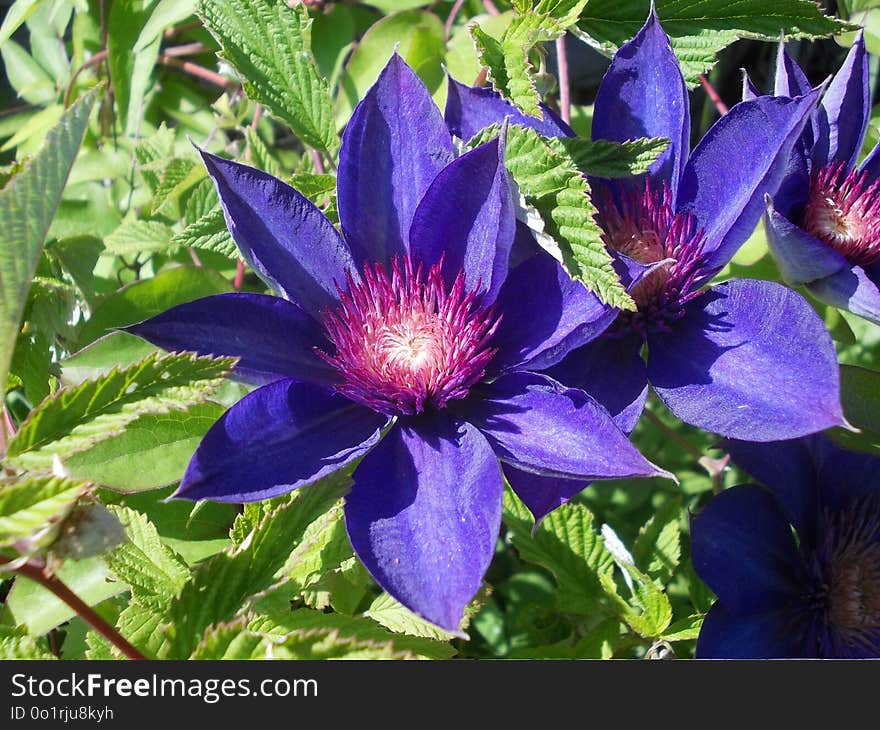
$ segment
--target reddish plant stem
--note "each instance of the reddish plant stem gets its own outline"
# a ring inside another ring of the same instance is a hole
[[[195,266],[199,268],[203,268],[203,265],[195,250],[192,248],[190,248],[189,251],[190,256]]]
[[[120,651],[126,658],[134,660],[146,660],[145,656],[118,633],[118,631],[106,621],[67,587],[62,581],[55,576],[47,573],[44,566],[33,560],[29,560],[22,565],[14,568],[12,572],[36,582],[51,592],[71,608],[96,631]],[[12,559],[0,557],[0,566],[12,563]]]
[[[192,76],[222,88],[232,88],[237,86],[237,84],[219,74],[192,62],[170,57],[161,54],[157,60],[160,64],[178,69]]]
[[[324,164],[321,156],[319,152],[314,149],[310,149],[310,155],[314,164],[315,170],[318,174],[325,174],[325,169]]]
[[[492,15],[499,15],[500,13],[499,11],[492,1],[493,0],[483,0],[483,5],[487,12]]]
[[[70,78],[65,90],[63,102],[66,109],[70,104],[70,97],[72,93],[75,81],[80,73],[93,66],[98,64],[107,58],[108,52],[105,48],[95,54],[76,69]]]
[[[245,262],[239,259],[236,263],[236,271],[235,276],[233,282],[233,287],[235,291],[239,291],[243,283],[243,279],[245,274]]]
[[[189,30],[197,29],[203,27],[200,21],[193,21],[191,22],[182,24],[168,29],[163,32],[163,37],[169,38]]]
[[[457,15],[465,0],[456,0],[448,16],[444,26],[445,38],[448,41],[451,31],[453,25]]]
[[[484,66],[478,74],[474,82],[474,86],[479,87],[485,86],[487,79],[488,70]]]
[[[724,115],[728,113],[729,109],[727,105],[723,101],[714,88],[705,76],[701,74],[699,77],[700,82],[710,100],[713,102],[720,115]]]
[[[200,42],[193,42],[191,43],[183,44],[176,46],[168,47],[163,49],[162,54],[166,57],[175,57],[191,55],[197,55],[208,52],[208,49]]]
[[[556,39],[555,43],[557,62],[559,93],[560,113],[563,120],[569,125],[571,121],[571,110],[570,87],[566,49],[565,34]]]

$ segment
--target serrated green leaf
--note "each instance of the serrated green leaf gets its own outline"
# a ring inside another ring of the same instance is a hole
[[[253,166],[279,178],[283,176],[283,172],[281,166],[272,154],[260,135],[252,126],[245,127],[245,137],[247,144],[247,148],[250,154],[248,164]]]
[[[666,502],[648,521],[640,530],[633,547],[633,556],[636,564],[651,576],[657,578],[663,585],[668,582],[679,563],[681,555],[680,532],[680,524],[681,502],[673,499]]]
[[[61,389],[42,402],[29,416],[9,444],[7,453],[10,463],[26,468],[50,466],[55,454],[63,460],[121,433],[134,421],[146,413],[159,414],[182,410],[189,405],[204,401],[214,390],[229,371],[234,361],[230,358],[199,357],[189,353],[162,355],[156,353],[133,365],[79,385]]]
[[[321,203],[330,197],[335,195],[336,189],[336,176],[329,174],[299,173],[292,177],[290,183],[294,188],[317,205]]]
[[[170,658],[187,658],[209,626],[227,621],[244,609],[252,598],[269,588],[279,579],[291,553],[301,541],[308,526],[330,508],[348,488],[348,479],[333,476],[297,491],[288,497],[270,502],[273,506],[240,544],[229,551],[215,556],[199,566],[171,607],[168,616],[169,630],[172,641]]]
[[[90,113],[96,98],[95,92],[83,96],[66,112],[60,123],[49,132],[42,150],[0,191],[0,226],[4,232],[4,242],[0,249],[0,383],[5,383],[29,286],[39,261],[45,237],[58,207],[63,189],[84,135]]]
[[[174,144],[174,132],[162,123],[153,135],[147,137],[140,141],[135,148],[135,156],[139,163],[142,176],[153,194],[158,188],[161,177],[161,167],[164,161],[172,157]]]
[[[560,138],[560,142],[573,162],[582,173],[600,178],[624,178],[645,173],[669,145],[669,139],[657,138],[632,140],[621,143],[599,140],[593,141],[580,138]]]
[[[0,626],[0,660],[49,660],[58,659],[54,655],[35,641],[32,637],[28,636],[24,628]]]
[[[790,37],[821,37],[836,34],[851,29],[847,24],[823,14],[817,3],[808,0],[655,0],[657,12],[664,29],[669,35],[687,81],[696,85],[699,76],[714,65],[717,52],[739,38],[756,38],[764,40],[777,40],[781,32]],[[650,0],[589,0],[580,17],[576,30],[585,40],[610,52],[636,35],[648,16]]]
[[[582,282],[608,304],[625,309],[634,310],[635,305],[623,287],[612,265],[612,259],[601,239],[601,232],[594,220],[595,209],[591,202],[587,182],[559,139],[543,139],[535,130],[513,125],[507,128],[507,140],[505,158],[506,166],[518,184],[527,202],[538,210],[544,222],[546,231],[558,247],[556,254],[572,277]]]
[[[387,593],[382,593],[371,604],[367,613],[369,617],[386,628],[394,632],[431,639],[438,641],[450,641],[454,636],[415,615]]]
[[[142,253],[166,251],[172,247],[172,239],[173,233],[170,227],[162,222],[133,219],[124,220],[109,236],[104,238],[104,245],[107,252],[113,254],[123,256],[132,256]]]
[[[617,566],[631,578],[631,597],[632,603],[628,603],[619,593],[612,575],[606,574],[600,576],[600,581],[607,597],[611,599],[621,619],[634,631],[642,637],[653,639],[660,637],[670,624],[672,616],[672,609],[667,595],[652,579],[633,565],[623,561],[618,561]]]
[[[240,73],[244,87],[250,97],[262,103],[274,114],[287,123],[306,144],[332,154],[338,149],[339,141],[335,131],[328,83],[320,74],[310,51],[310,30],[312,22],[305,7],[300,4],[292,8],[280,0],[199,0],[197,13],[220,45],[224,56]]]
[[[660,638],[670,642],[692,640],[698,637],[704,618],[704,614],[695,614],[669,625],[666,630]]]
[[[204,166],[191,159],[183,158],[173,158],[163,167],[153,199],[152,210],[154,214],[167,204],[173,202],[207,177],[207,172]]]
[[[602,537],[595,532],[593,514],[583,505],[571,503],[564,505],[550,513],[532,534],[533,519],[531,513],[509,489],[505,491],[503,519],[511,533],[514,546],[524,560],[542,566],[552,573],[557,582],[559,607],[563,612],[590,615],[600,606],[604,596],[603,579],[612,579],[614,560],[606,548]]]
[[[0,485],[0,548],[8,547],[19,541],[38,541],[43,542],[42,538],[51,539],[46,533],[51,532],[63,516],[67,514],[76,502],[87,490],[87,484],[59,477],[31,478],[15,484]]]
[[[185,247],[194,248],[215,252],[234,260],[240,259],[240,255],[237,247],[228,230],[222,210],[218,207],[185,227],[182,231],[173,236],[171,240],[172,244]]]

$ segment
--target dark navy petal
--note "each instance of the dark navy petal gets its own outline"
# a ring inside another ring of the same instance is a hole
[[[338,170],[338,204],[341,226],[359,269],[366,262],[388,264],[392,258],[408,253],[408,236],[413,216],[421,198],[439,172],[454,159],[454,146],[442,116],[426,87],[411,68],[395,52],[375,84],[357,106],[344,132]]]
[[[696,659],[768,659],[797,658],[803,655],[791,638],[791,618],[788,612],[781,610],[733,616],[720,602],[716,602],[705,617],[697,640]]]
[[[694,569],[700,577],[718,597],[728,611],[737,616],[783,609],[796,597],[804,584],[806,573],[789,525],[773,495],[758,485],[742,485],[727,489],[713,498],[691,520],[691,550]]]
[[[790,99],[766,96],[737,104],[708,131],[692,154],[685,168],[677,203],[678,211],[689,211],[695,216],[697,229],[703,229],[706,242],[704,251],[708,254],[705,269],[716,270],[723,267],[754,230],[765,209],[765,195],[775,193],[786,176],[788,160],[818,99],[819,90],[802,97]]]
[[[880,324],[880,265],[876,264],[868,269],[857,266],[842,270],[831,276],[806,284],[806,288],[812,296],[832,306],[849,311],[877,324]]]
[[[576,480],[542,476],[520,470],[509,464],[504,464],[503,468],[504,474],[513,490],[533,515],[536,527],[549,513],[569,501],[588,486],[589,482],[580,479]]]
[[[737,280],[722,283],[686,304],[684,316],[669,323],[669,331],[649,333],[648,373],[650,382],[664,403],[682,420],[703,429],[734,438],[759,442],[794,438],[844,424],[840,401],[839,371],[833,342],[823,323],[811,306],[799,295],[781,285],[767,281]]]
[[[641,137],[664,137],[670,140],[670,146],[651,167],[649,173],[653,179],[668,183],[674,199],[689,150],[690,126],[689,103],[686,85],[668,38],[653,11],[646,23],[633,40],[623,45],[616,53],[609,69],[604,76],[596,97],[592,129],[593,138],[620,142]],[[642,184],[631,180],[629,186]]]
[[[448,91],[445,112],[445,119],[451,133],[466,142],[482,130],[495,124],[501,125],[506,117],[511,123],[537,130],[544,137],[575,137],[574,132],[557,114],[544,104],[540,104],[542,118],[525,115],[493,89],[489,87],[469,87],[448,76]]]
[[[507,275],[510,253],[516,232],[515,203],[508,174],[504,165],[502,142],[495,139],[462,155],[441,171],[426,192],[413,217],[409,235],[410,249],[414,263],[430,266],[443,259],[443,271],[448,284],[452,284],[459,272],[464,271],[467,292],[477,289],[485,294],[484,302],[493,302]]]
[[[318,208],[293,188],[265,172],[200,151],[207,169],[217,188],[229,230],[244,258],[270,287],[296,303],[316,319],[325,308],[338,302],[337,282],[343,285],[353,263],[350,251],[334,227]]]
[[[818,435],[792,440],[762,443],[725,439],[721,445],[730,455],[734,463],[770,490],[777,501],[787,521],[794,525],[801,539],[812,545],[818,536],[818,520],[819,516],[816,448],[820,441],[828,440],[823,436]]]
[[[466,400],[450,404],[450,409],[482,431],[501,460],[522,470],[541,475],[585,480],[606,478],[669,476],[640,454],[614,422],[608,411],[583,391],[566,388],[550,378],[535,373],[513,372],[502,376],[490,384],[474,389]]]
[[[768,246],[776,261],[783,279],[791,286],[796,286],[832,275],[850,266],[846,259],[832,247],[800,228],[774,209],[772,202],[768,201],[766,215],[764,220]]]
[[[348,533],[354,551],[381,587],[412,611],[449,632],[459,633],[465,607],[478,590],[491,560],[500,528],[503,481],[497,460],[485,438],[473,426],[438,415],[399,422],[355,470],[353,489],[346,499],[345,514]]]
[[[277,496],[314,482],[361,456],[377,443],[388,418],[354,403],[340,395],[316,386],[291,380],[282,380],[256,389],[230,408],[210,429],[199,445],[174,496],[194,500],[206,499],[222,502],[250,502]]]
[[[819,490],[820,507],[816,512],[828,511],[835,512],[845,507],[848,502],[870,496],[876,499],[880,492],[880,456],[844,450],[826,436],[816,436],[810,446],[815,464],[816,480]]]
[[[569,354],[562,362],[547,371],[548,375],[564,385],[585,391],[607,409],[621,430],[629,434],[634,428],[644,408],[648,392],[647,366],[641,356],[643,341],[640,335],[631,331],[622,330],[601,337]]]
[[[815,165],[821,166],[838,160],[846,163],[847,169],[852,169],[856,162],[864,140],[871,109],[871,101],[868,57],[861,31],[841,67],[829,85],[818,107],[818,134],[812,154]]]
[[[541,251],[512,270],[501,290],[498,300],[498,310],[503,316],[492,345],[499,350],[493,362],[500,368],[542,370],[556,364],[572,350],[596,338],[617,317],[618,311],[604,304],[580,282],[573,280],[550,254]]]
[[[241,293],[225,293],[181,304],[149,319],[124,329],[168,351],[194,351],[201,355],[232,356],[240,358],[235,370],[236,375],[247,382],[264,384],[284,377],[327,385],[336,379],[334,369],[313,353],[316,347],[329,350],[330,346],[318,324],[297,306],[281,298],[261,294]]]

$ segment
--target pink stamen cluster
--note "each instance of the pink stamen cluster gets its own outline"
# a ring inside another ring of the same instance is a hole
[[[701,231],[696,229],[696,223],[691,213],[674,213],[671,192],[666,184],[660,191],[653,189],[649,179],[643,192],[620,193],[616,199],[608,192],[599,208],[602,212],[598,219],[606,246],[644,265],[654,264],[667,259],[673,259],[658,267],[644,278],[629,292],[637,305],[641,319],[660,319],[685,302],[700,271],[704,241]]]
[[[376,411],[390,415],[417,414],[429,407],[441,409],[451,400],[463,398],[474,384],[484,377],[486,367],[497,351],[489,343],[500,321],[492,307],[480,307],[477,291],[465,292],[464,272],[459,273],[451,287],[447,287],[441,273],[442,261],[431,267],[425,275],[421,264],[414,270],[409,257],[393,260],[390,273],[381,265],[366,265],[360,282],[348,275],[348,292],[340,291],[340,306],[324,315],[323,322],[336,349],[334,356],[318,351],[318,355],[336,368],[343,380],[336,390]]]
[[[844,162],[836,162],[815,170],[812,175],[808,201],[805,207],[803,229],[833,247],[853,265],[868,266],[880,261],[880,179],[871,181],[866,173],[855,169],[847,173]]]

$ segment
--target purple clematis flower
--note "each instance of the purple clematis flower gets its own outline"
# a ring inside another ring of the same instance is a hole
[[[546,371],[553,377],[587,391],[608,409],[627,433],[633,429],[643,409],[650,383],[665,405],[684,422],[727,436],[756,442],[794,438],[844,423],[840,402],[838,365],[833,343],[820,318],[802,297],[781,285],[766,281],[737,280],[706,287],[753,231],[763,213],[765,195],[776,191],[785,174],[784,164],[801,135],[819,96],[818,89],[792,99],[763,97],[738,104],[719,120],[689,155],[690,121],[687,88],[666,34],[653,11],[638,35],[618,50],[597,94],[592,129],[594,138],[619,142],[642,137],[666,137],[671,144],[644,176],[620,180],[590,180],[605,241],[639,310],[621,313],[605,332]],[[476,124],[498,123],[506,116],[512,124],[554,125],[560,137],[567,132],[546,113],[543,120],[526,117],[496,97],[490,104],[474,94],[466,98],[476,108],[466,115],[447,107],[447,124],[471,133]],[[543,497],[529,506],[536,515],[550,510],[585,486],[539,475],[508,473],[512,485]],[[647,343],[647,365],[641,357]]]
[[[233,502],[261,500],[292,491],[360,459],[345,506],[346,525],[353,549],[378,583],[411,610],[448,631],[457,632],[465,605],[477,591],[491,559],[500,526],[503,477],[499,462],[529,473],[581,479],[652,476],[662,472],[643,458],[593,397],[532,371],[553,363],[603,330],[614,315],[582,286],[571,281],[550,256],[516,249],[517,266],[510,266],[516,235],[513,195],[503,161],[503,143],[497,139],[456,158],[452,139],[430,94],[412,70],[395,54],[356,110],[344,134],[339,163],[338,206],[343,235],[300,193],[264,172],[202,152],[203,159],[219,193],[230,232],[246,260],[281,297],[246,293],[222,294],[178,306],[128,330],[166,349],[239,356],[237,375],[262,385],[227,411],[200,442],[175,496]]]
[[[695,570],[719,598],[706,616],[697,643],[698,658],[880,658],[880,458],[844,451],[823,435],[801,439],[763,444],[729,441],[724,444],[736,462],[765,486],[741,485],[723,491],[692,519],[692,553]]]
[[[843,65],[832,81],[790,159],[787,179],[773,199],[768,201],[765,222],[769,246],[787,283],[794,286],[802,285],[820,301],[850,311],[880,325],[880,145],[874,148],[860,166],[855,165],[865,139],[870,111],[870,79],[867,53],[860,33]],[[803,72],[780,45],[776,72],[775,93],[780,96],[793,96],[806,93],[810,86]],[[746,79],[745,93],[750,96],[755,93]]]
[[[668,39],[653,11],[639,35],[619,49],[600,87],[595,104],[593,138],[620,141],[648,136],[669,138],[671,144],[644,176],[620,180],[591,180],[600,224],[638,311],[621,313],[605,333],[555,366],[550,373],[589,391],[631,430],[643,407],[649,381],[665,404],[686,423],[727,436],[760,441],[797,437],[842,424],[837,363],[833,344],[822,323],[804,299],[781,285],[764,281],[737,280],[705,288],[753,231],[763,212],[765,194],[775,192],[785,175],[784,164],[798,140],[820,95],[818,89],[792,99],[763,97],[738,104],[712,127],[689,156],[690,121],[687,88]],[[484,123],[498,122],[507,115],[513,124],[529,120],[511,108],[494,110],[502,100],[496,99],[466,117]],[[450,128],[469,127],[447,109]],[[564,129],[545,115],[542,125]],[[644,343],[648,346],[647,368],[640,354]],[[481,102],[472,94],[470,104]]]

